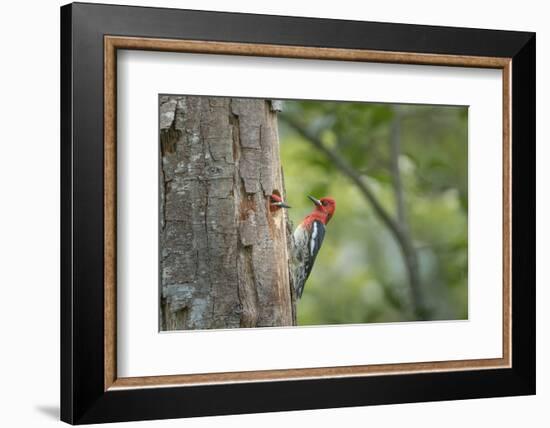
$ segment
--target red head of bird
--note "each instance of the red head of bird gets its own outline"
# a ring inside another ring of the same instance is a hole
[[[282,208],[292,208],[284,202],[281,196],[278,195],[274,193],[270,196],[270,210],[271,212],[275,212]]]
[[[321,221],[325,226],[334,215],[336,207],[336,201],[331,197],[324,197],[320,199],[317,199],[309,195],[308,194],[308,198],[315,204],[314,210],[308,216],[312,221],[317,220]]]

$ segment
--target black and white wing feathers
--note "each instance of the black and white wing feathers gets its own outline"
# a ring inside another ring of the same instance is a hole
[[[311,226],[311,235],[305,228],[300,225],[294,233],[294,285],[297,297],[301,298],[305,284],[311,272],[317,255],[321,247],[325,234],[325,227],[321,221],[315,220]]]

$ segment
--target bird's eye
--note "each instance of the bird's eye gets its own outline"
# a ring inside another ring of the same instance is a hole
[[[327,202],[325,201],[323,201],[321,202],[323,206],[326,206],[327,204]]]

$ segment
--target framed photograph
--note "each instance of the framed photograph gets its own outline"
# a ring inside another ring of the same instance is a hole
[[[61,248],[61,419],[75,424],[535,394],[535,37],[534,33],[75,3],[61,7]]]

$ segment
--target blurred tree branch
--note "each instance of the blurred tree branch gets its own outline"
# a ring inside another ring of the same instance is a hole
[[[412,304],[415,315],[418,319],[427,319],[428,315],[427,310],[424,305],[424,300],[422,297],[421,284],[418,267],[418,260],[411,236],[406,228],[387,211],[381,203],[369,185],[363,178],[360,173],[353,168],[346,159],[337,152],[326,146],[318,135],[310,131],[303,125],[291,117],[287,115],[279,117],[303,138],[326,156],[335,166],[339,170],[354,183],[372,207],[375,213],[390,231],[397,243],[403,258],[407,272],[410,287]]]
[[[401,230],[403,238],[403,254],[408,273],[411,295],[416,314],[422,318],[427,316],[423,295],[420,275],[418,257],[410,231],[406,210],[405,197],[401,178],[401,174],[399,160],[401,153],[401,128],[402,112],[399,106],[393,106],[394,114],[390,129],[390,168],[395,197],[397,220],[399,229]]]
[[[401,112],[398,106],[393,108],[394,114],[390,129],[390,168],[394,190],[396,207],[397,219],[402,229],[408,231],[408,225],[407,221],[403,188],[401,178],[399,163],[399,159],[401,152],[401,143],[400,139],[401,125]]]

